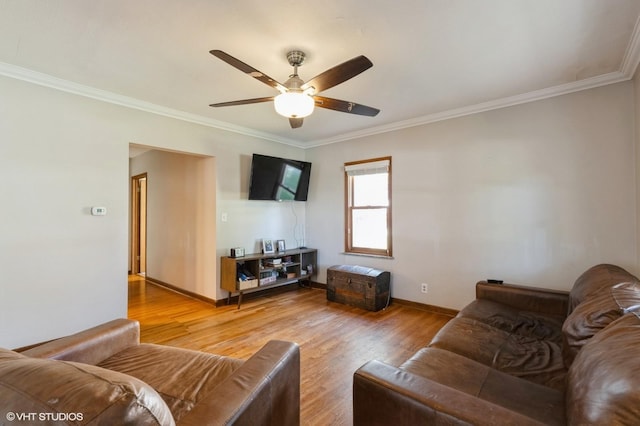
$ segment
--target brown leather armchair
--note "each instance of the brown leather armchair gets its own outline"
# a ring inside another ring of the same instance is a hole
[[[3,420],[13,416],[35,415],[34,420],[74,420],[68,416],[96,424],[215,425],[298,425],[300,421],[300,349],[295,343],[272,340],[246,361],[201,352],[139,342],[139,325],[136,321],[118,319],[81,332],[34,347],[21,353],[0,348],[0,415]]]

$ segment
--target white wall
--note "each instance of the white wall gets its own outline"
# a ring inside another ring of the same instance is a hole
[[[127,229],[120,225],[127,220],[126,200],[127,192],[126,180],[128,144],[115,142],[121,137],[117,129],[106,126],[104,122],[112,112],[93,104],[95,116],[82,109],[91,102],[60,95],[52,91],[0,78],[0,198],[2,203],[0,225],[0,346],[18,346],[52,338],[83,325],[90,325],[119,316],[126,316],[126,272],[121,266],[126,259]],[[89,212],[90,206],[107,206],[108,216],[92,217]],[[47,91],[48,100],[41,96]]]
[[[247,158],[253,151],[303,159],[302,150],[97,101],[0,76],[0,304],[0,347],[19,347],[69,334],[127,314],[128,226],[129,196],[129,143],[216,157],[216,210],[229,212],[229,220],[223,227],[217,214],[217,246],[207,248],[212,264],[232,246],[249,246],[264,235],[291,239],[292,214],[289,206],[246,201]],[[108,207],[108,216],[90,217],[89,208],[97,205]],[[300,221],[304,225],[304,211],[298,211]]]
[[[340,263],[365,265],[392,271],[392,297],[451,308],[459,309],[475,298],[474,283],[485,278],[567,290],[581,272],[596,263],[611,262],[637,272],[635,223],[636,219],[633,97],[631,81],[569,95],[308,150],[307,160],[313,162],[312,189],[307,214],[308,245],[319,248],[321,280],[325,279],[326,267]],[[344,162],[389,155],[393,157],[393,260],[341,255],[343,249],[344,203],[342,166]],[[425,295],[418,290],[421,282],[429,283],[429,293]]]

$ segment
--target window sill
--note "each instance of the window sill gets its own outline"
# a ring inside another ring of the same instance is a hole
[[[394,257],[392,256],[383,255],[369,254],[364,253],[346,252],[341,252],[340,254],[344,255],[348,255],[364,257],[378,258],[385,259],[394,259]]]

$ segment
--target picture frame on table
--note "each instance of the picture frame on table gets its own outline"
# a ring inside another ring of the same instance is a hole
[[[264,254],[270,254],[275,252],[274,247],[273,241],[270,239],[263,239],[262,242],[262,250]]]
[[[276,248],[278,252],[284,252],[286,251],[286,247],[285,240],[280,239],[282,240],[276,240]]]

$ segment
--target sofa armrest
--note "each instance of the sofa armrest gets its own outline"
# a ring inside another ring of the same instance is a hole
[[[94,365],[130,346],[139,345],[139,322],[126,319],[116,319],[89,329],[36,346],[22,352],[23,355],[38,358],[46,358],[79,362]]]
[[[565,291],[540,288],[509,284],[494,284],[481,281],[476,284],[476,298],[489,300],[522,310],[536,312],[544,314],[566,317],[568,310],[569,296],[569,292]]]
[[[273,340],[266,344],[230,376],[217,386],[211,398],[201,400],[190,412],[180,419],[180,425],[201,425],[206,424],[227,425],[296,426],[300,424],[300,353],[298,344],[290,342]]]
[[[353,412],[354,426],[394,425],[395,426],[424,424],[443,425],[465,424],[484,425],[509,424],[528,425],[542,425],[542,423],[518,413],[447,386],[375,360],[368,362],[354,373],[353,392]]]

